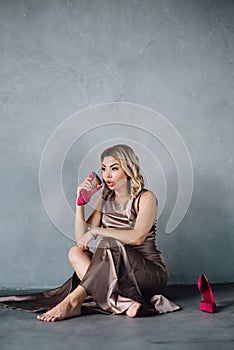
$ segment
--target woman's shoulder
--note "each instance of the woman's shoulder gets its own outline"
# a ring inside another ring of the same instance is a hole
[[[150,189],[143,188],[138,194],[134,200],[134,206],[137,213],[139,210],[139,206],[142,201],[150,200],[151,202],[156,201],[156,204],[158,204],[157,198],[153,191],[149,190]]]
[[[152,198],[155,198],[157,201],[157,198],[154,192],[151,190],[144,188],[139,192],[139,193],[136,198],[139,198],[149,196]]]

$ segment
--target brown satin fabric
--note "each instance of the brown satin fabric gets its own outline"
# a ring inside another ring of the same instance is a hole
[[[27,311],[37,311],[50,309],[62,300],[80,283],[92,298],[87,298],[83,304],[82,313],[96,312],[120,314],[127,310],[130,305],[135,301],[142,303],[141,313],[144,315],[144,307],[146,311],[145,314],[164,313],[181,309],[162,295],[160,295],[167,282],[167,270],[162,255],[155,245],[156,223],[154,223],[148,235],[142,245],[138,246],[129,245],[125,245],[119,241],[111,238],[104,238],[100,240],[94,253],[88,270],[81,282],[75,274],[61,286],[52,290],[39,293],[25,295],[0,297],[0,304]],[[103,202],[102,226],[106,228],[129,229],[133,228],[135,223],[139,206],[140,196],[147,190],[143,189],[136,199],[131,198],[123,203],[117,203],[113,198]]]
[[[126,245],[112,238],[103,238],[98,245],[88,270],[81,283],[81,284],[100,306],[105,310],[114,313],[121,313],[127,310],[134,300],[144,304],[150,304],[150,299],[162,291],[166,284],[167,280],[167,272],[165,264],[161,254],[155,245],[156,223],[154,223],[148,235],[145,240],[140,246]],[[146,190],[142,190],[136,199],[132,198],[122,203],[118,203],[112,198],[103,202],[102,214],[102,223],[103,227],[107,228],[130,229],[134,227],[137,215],[140,197]]]

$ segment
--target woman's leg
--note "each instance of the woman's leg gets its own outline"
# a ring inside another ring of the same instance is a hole
[[[48,322],[52,322],[78,316],[81,314],[81,307],[82,303],[87,296],[86,290],[81,286],[78,286],[74,291],[67,295],[67,297],[61,302],[53,308],[47,312],[43,314],[37,316],[37,319],[43,321]]]
[[[144,255],[135,246],[131,247],[126,245],[125,248],[127,253],[128,259],[134,273],[135,278],[144,300],[150,300],[153,295],[157,294],[161,294],[167,282],[167,274],[166,267],[159,261],[158,263],[154,263],[144,257]]]
[[[81,283],[89,295],[93,297],[96,302],[103,310],[114,313],[121,313],[126,312],[129,308],[128,316],[133,317],[137,314],[138,310],[145,301],[159,289],[157,288],[158,282],[157,266],[145,260],[142,253],[116,240],[109,238],[105,238],[100,241],[94,254],[88,269]]]
[[[53,308],[47,312],[41,315],[37,316],[37,319],[42,321],[51,322],[64,319],[71,317],[79,316],[81,313],[81,305],[84,300],[87,296],[87,294],[85,290],[82,286],[78,286],[75,290],[68,295],[65,299]],[[84,251],[77,246],[73,246],[69,252],[68,257],[77,275],[80,280],[82,279],[86,272],[90,263],[92,257],[92,253],[88,250]]]
[[[129,261],[132,267],[135,272],[135,277],[144,298],[146,300],[150,301],[151,297],[155,294],[160,294],[163,289],[166,285],[167,277],[166,267],[160,265],[162,264],[157,265],[146,259],[144,257],[138,250],[130,246],[125,246]],[[130,306],[126,312],[127,316],[131,317],[135,317],[142,305],[139,301],[134,301]]]
[[[88,250],[83,251],[77,246],[73,246],[69,251],[68,256],[69,260],[79,279],[82,280],[90,264],[92,257],[93,253]]]

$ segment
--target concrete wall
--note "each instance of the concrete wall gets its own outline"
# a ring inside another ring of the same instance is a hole
[[[161,147],[152,147],[142,133],[134,134],[134,127],[125,129],[120,125],[99,127],[91,136],[93,146],[120,136],[131,144],[138,140],[141,145],[146,144],[160,161],[167,181],[167,195],[164,209],[160,215],[158,227],[158,245],[163,253],[169,269],[169,283],[196,283],[199,274],[205,272],[213,282],[234,282],[233,226],[234,198],[233,194],[234,172],[233,150],[234,72],[233,66],[234,46],[234,1],[182,0],[169,1],[105,0],[88,1],[56,0],[0,0],[0,82],[1,86],[0,105],[0,147],[1,151],[0,186],[1,199],[0,204],[0,288],[45,288],[58,285],[71,275],[72,270],[67,259],[67,251],[74,243],[55,226],[47,214],[41,198],[39,183],[39,171],[42,152],[49,138],[58,126],[71,115],[90,106],[110,102],[129,102],[145,106],[159,112],[177,129],[187,146],[192,161],[194,173],[194,185],[192,199],[186,215],[178,227],[170,234],[165,234],[165,228],[176,198],[177,177],[171,154]],[[73,209],[77,182],[77,167],[90,149],[88,137],[81,137],[70,150],[65,159],[63,173],[64,189],[68,201]],[[141,148],[139,158],[150,161],[149,154]],[[86,127],[86,120],[81,118],[82,127]],[[156,133],[156,125],[151,130]],[[134,123],[130,116],[129,122]]]

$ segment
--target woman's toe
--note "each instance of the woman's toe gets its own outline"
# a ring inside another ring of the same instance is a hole
[[[38,320],[44,320],[45,315],[43,314],[39,315],[37,317]]]
[[[45,322],[50,322],[53,316],[49,315],[48,315],[45,320],[47,321]]]

